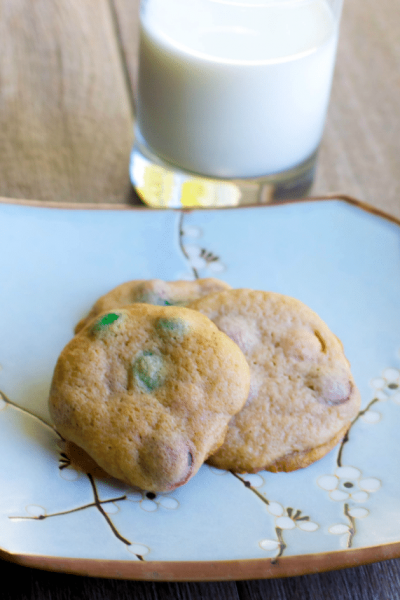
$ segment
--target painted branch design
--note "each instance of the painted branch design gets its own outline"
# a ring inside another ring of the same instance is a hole
[[[352,422],[350,426],[339,447],[337,458],[337,466],[340,467],[342,466],[342,458],[343,452],[345,445],[349,442],[350,438],[350,434],[352,429],[359,419],[367,413],[373,405],[380,401],[378,398],[374,398],[367,406],[366,408],[360,411],[356,417]]]
[[[344,508],[344,513],[350,523],[348,531],[347,548],[352,548],[354,536],[356,535],[356,523],[355,518],[351,515],[349,511],[350,509],[349,504],[345,503]]]
[[[105,520],[113,534],[116,538],[128,547],[132,546],[132,543],[121,534],[117,529],[109,516],[104,509],[103,505],[119,502],[127,500],[127,496],[123,495],[107,500],[100,500],[95,480],[91,473],[86,473],[89,482],[93,493],[94,501],[90,503],[65,511],[54,513],[46,514],[46,512],[37,515],[27,516],[10,516],[9,519],[13,521],[33,520],[42,521],[49,518],[68,515],[91,508],[96,508]],[[6,403],[26,414],[34,418],[47,428],[58,435],[62,441],[63,438],[47,422],[25,409],[20,407],[11,401],[0,390],[0,399]],[[72,465],[69,457],[64,451],[60,453],[59,467],[60,471]],[[135,553],[134,555],[141,561],[145,561],[143,555]]]
[[[179,245],[182,253],[186,259],[189,264],[195,279],[199,279],[199,275],[198,270],[194,267],[190,265],[190,257],[187,251],[183,242],[183,238],[185,234],[184,229],[184,221],[185,213],[183,210],[180,215],[179,223],[178,227],[179,233]]]
[[[201,229],[194,227],[185,227],[184,222],[185,214],[183,211],[180,216],[178,228],[179,234],[179,245],[182,253],[188,263],[189,266],[195,279],[199,279],[200,275],[199,271],[203,269],[211,271],[214,274],[220,273],[224,271],[225,267],[222,263],[219,256],[203,247],[196,244],[195,245],[185,243],[184,238],[191,237],[199,238],[202,234]]]
[[[270,515],[274,517],[274,521],[276,540],[268,539],[260,541],[260,547],[265,550],[277,552],[271,560],[271,564],[277,564],[280,557],[282,557],[287,547],[283,534],[284,531],[297,528],[305,532],[311,532],[316,531],[319,527],[316,523],[312,522],[309,516],[302,515],[302,511],[291,508],[293,507],[284,508],[280,503],[271,501],[263,494],[256,489],[246,478],[232,472],[232,475],[237,479],[242,482],[245,487],[250,490],[265,504]]]

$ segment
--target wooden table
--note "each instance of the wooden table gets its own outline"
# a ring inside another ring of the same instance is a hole
[[[62,201],[123,204],[138,202],[129,183],[128,164],[133,135],[134,98],[137,63],[138,0],[0,0],[0,37],[2,44],[0,65],[0,196],[58,202]],[[400,3],[392,0],[346,0],[332,97],[313,190],[314,195],[341,193],[352,195],[400,218]],[[1,562],[2,599],[81,598],[107,600],[128,598],[169,599],[225,598],[247,600],[274,598],[379,599],[392,600],[400,598],[400,559],[334,572],[280,580],[221,583],[166,584],[103,580],[36,571]]]

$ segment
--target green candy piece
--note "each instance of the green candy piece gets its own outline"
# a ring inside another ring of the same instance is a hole
[[[94,332],[98,332],[102,331],[108,327],[121,317],[121,316],[114,313],[110,313],[105,315],[93,326],[92,331]]]
[[[133,365],[133,373],[137,383],[140,387],[144,387],[146,391],[152,391],[163,384],[165,377],[165,372],[164,361],[159,355],[155,354],[151,351],[144,351],[136,360]]]
[[[159,334],[164,336],[166,333],[168,336],[182,338],[188,333],[189,329],[189,324],[184,319],[180,318],[163,318],[165,317],[157,319],[156,328]]]
[[[133,300],[136,303],[142,303],[155,305],[162,306],[171,306],[174,304],[169,301],[163,298],[155,292],[151,291],[136,295]]]

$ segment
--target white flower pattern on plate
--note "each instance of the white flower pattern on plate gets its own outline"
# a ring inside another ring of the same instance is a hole
[[[127,500],[134,503],[139,503],[141,509],[147,512],[154,512],[162,508],[169,510],[175,510],[179,508],[179,502],[169,494],[148,492],[138,490],[127,494]]]
[[[264,539],[259,542],[260,547],[264,550],[277,552],[274,558],[274,563],[282,555],[287,546],[283,537],[283,531],[297,528],[304,532],[313,532],[319,529],[319,525],[311,520],[308,516],[303,515],[301,511],[290,508],[284,508],[279,502],[269,502],[267,506],[267,510],[274,518],[274,522],[277,539]]]
[[[369,498],[369,494],[377,491],[381,486],[380,480],[374,477],[363,477],[360,469],[350,466],[337,467],[333,475],[323,475],[318,478],[317,483],[320,488],[329,493],[329,497],[334,501],[339,502],[352,500],[357,503],[365,503]]]
[[[225,271],[227,269],[218,256],[197,244],[192,242],[187,243],[184,239],[191,238],[193,240],[197,240],[202,237],[203,233],[200,228],[191,226],[184,226],[184,213],[182,215],[179,227],[179,239],[181,250],[187,261],[194,277],[197,279],[199,276],[199,271],[208,271],[213,275],[217,275]],[[189,278],[185,273],[180,277],[183,279]]]
[[[375,378],[370,382],[371,386],[375,391],[375,398],[380,401],[385,401],[389,399],[400,405],[400,369],[390,367],[384,370],[381,377]]]
[[[384,369],[380,377],[370,380],[370,385],[374,391],[374,397],[365,409],[359,415],[364,422],[371,424],[378,423],[382,417],[381,413],[375,410],[371,410],[372,407],[378,403],[388,401],[389,399],[396,404],[400,405],[400,370],[396,368],[391,367]]]
[[[252,474],[240,475],[232,473],[234,477],[241,481],[245,487],[249,489],[266,505],[268,513],[274,517],[274,526],[277,539],[264,539],[259,542],[260,547],[264,550],[271,551],[276,553],[272,561],[274,564],[282,556],[287,546],[283,537],[283,531],[297,528],[305,532],[313,532],[320,528],[318,524],[311,521],[309,517],[302,514],[302,511],[291,508],[285,508],[278,502],[268,500],[266,496],[256,488],[264,486],[265,480],[260,474]]]

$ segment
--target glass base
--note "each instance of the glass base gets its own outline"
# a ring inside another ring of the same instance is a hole
[[[146,204],[154,208],[172,208],[219,207],[266,204],[282,200],[298,198],[307,195],[313,182],[317,154],[317,150],[305,161],[296,167],[281,173],[258,178],[244,179],[219,179],[202,176],[182,170],[162,160],[153,154],[144,146],[136,142],[131,153],[130,166],[130,177],[133,185],[141,200]]]

